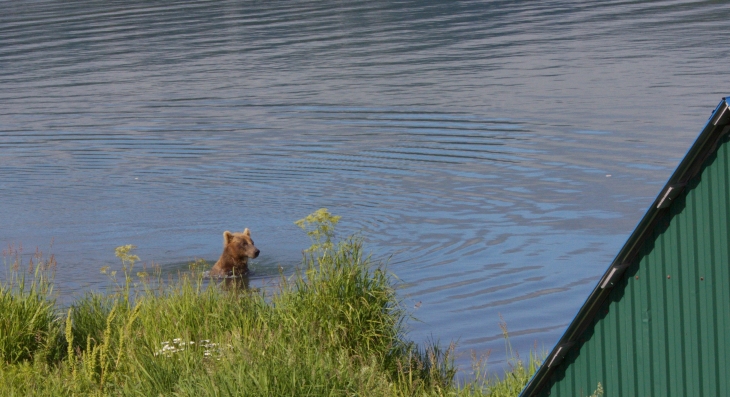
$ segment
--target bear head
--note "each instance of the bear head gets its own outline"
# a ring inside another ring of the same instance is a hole
[[[232,233],[229,231],[225,231],[223,235],[224,239],[224,252],[228,254],[239,261],[249,258],[257,258],[260,252],[260,250],[255,246],[251,236],[250,231],[247,227],[242,233]]]
[[[247,227],[242,233],[232,233],[226,230],[223,235],[224,239],[224,248],[220,258],[213,267],[210,272],[210,276],[222,277],[233,276],[231,275],[240,276],[245,275],[248,271],[248,259],[258,257],[260,252],[251,238],[250,230]]]

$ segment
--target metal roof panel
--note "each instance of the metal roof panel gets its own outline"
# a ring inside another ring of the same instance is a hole
[[[563,363],[563,359],[570,353],[580,335],[584,333],[596,320],[599,308],[615,289],[617,282],[634,262],[645,240],[653,235],[658,227],[657,222],[659,218],[671,210],[671,205],[682,193],[690,180],[701,171],[704,163],[716,150],[722,137],[730,131],[730,112],[726,98],[722,99],[710,116],[701,132],[659,194],[640,221],[585,302],[579,310],[561,338],[546,358],[545,362],[531,379],[521,393],[521,397],[536,396],[547,383],[551,373]],[[600,324],[601,320],[594,326],[611,327],[612,331],[629,334],[633,331],[632,326],[620,318],[606,317],[608,323]],[[605,369],[609,371],[628,371],[625,376],[630,376],[631,372],[642,369],[628,366],[618,369]],[[681,336],[670,330],[667,337],[678,343]],[[661,294],[658,296],[632,297],[632,299],[662,299],[667,297]],[[604,346],[604,350],[610,354],[611,349],[619,349],[619,346]],[[649,344],[653,342],[639,338],[637,343]],[[645,385],[647,391],[651,390],[651,385]]]

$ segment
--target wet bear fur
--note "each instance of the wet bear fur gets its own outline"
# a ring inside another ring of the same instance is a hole
[[[241,233],[233,233],[226,231],[223,233],[224,243],[223,253],[210,271],[210,276],[215,277],[242,276],[248,274],[248,258],[257,258],[260,252],[255,246],[250,234],[250,230],[247,228]]]

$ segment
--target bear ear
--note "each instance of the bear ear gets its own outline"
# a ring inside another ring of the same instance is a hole
[[[250,237],[250,230],[248,228],[244,228],[246,229],[243,232],[243,234],[249,237]]]
[[[230,241],[233,237],[233,235],[230,231],[226,231],[223,233],[224,241],[224,248],[228,245]]]

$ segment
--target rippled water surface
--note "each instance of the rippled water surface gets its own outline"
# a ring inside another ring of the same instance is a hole
[[[534,2],[492,1],[437,2],[421,1],[169,2],[15,1],[4,3],[0,23],[0,244],[48,251],[51,243],[59,263],[58,290],[66,300],[107,284],[98,268],[115,263],[115,246],[135,243],[142,258],[173,274],[197,257],[214,262],[221,251],[222,231],[250,228],[262,255],[254,263],[253,279],[263,283],[278,273],[278,265],[291,274],[309,240],[292,222],[323,206],[342,216],[341,234],[361,232],[375,256],[388,261],[401,282],[400,297],[418,320],[409,322],[413,339],[458,340],[466,367],[470,349],[482,354],[493,348],[492,363],[503,359],[499,315],[507,322],[515,348],[524,353],[532,346],[551,348],[699,132],[720,98],[730,92],[727,84],[730,7],[725,2],[697,1],[556,1]]]

